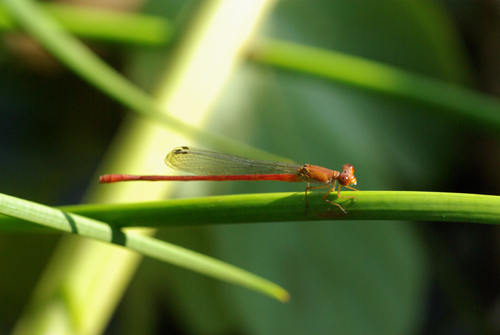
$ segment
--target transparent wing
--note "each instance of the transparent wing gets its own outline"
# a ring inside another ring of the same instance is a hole
[[[185,146],[176,148],[169,153],[165,159],[165,163],[171,168],[199,175],[233,175],[256,174],[279,174],[286,173],[293,174],[297,173],[302,166],[285,162],[252,159],[243,157],[219,153]]]

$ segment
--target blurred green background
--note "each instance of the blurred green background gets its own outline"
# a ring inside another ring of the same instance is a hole
[[[285,287],[292,294],[290,303],[281,304],[264,296],[149,259],[144,259],[106,328],[105,334],[492,334],[500,333],[498,231],[494,226],[448,223],[334,221],[161,229],[157,237],[206,254],[254,272]],[[499,133],[443,108],[269,65],[249,57],[235,68],[220,94],[206,124],[209,130],[293,160],[338,169],[347,162],[355,166],[359,190],[406,190],[498,194],[500,183],[497,171],[500,149]],[[3,33],[0,80],[1,89],[0,192],[49,205],[75,204],[81,201],[89,184],[96,183],[95,173],[127,111],[116,102],[71,73],[53,59],[34,48],[25,35],[7,31]],[[254,37],[289,41],[369,59],[490,94],[499,94],[499,67],[500,7],[494,1],[278,1]],[[95,39],[87,42],[98,54],[140,86],[152,91],[160,69],[167,67],[203,2],[152,0],[130,6],[139,11],[163,17],[176,27],[174,38],[164,45],[144,46]],[[9,333],[21,314],[60,236],[1,233],[0,333]],[[180,184],[178,197],[258,192],[303,191],[303,185],[236,182],[206,185]],[[164,143],[166,150],[188,143]],[[380,77],[372,79],[383,82],[391,79]]]

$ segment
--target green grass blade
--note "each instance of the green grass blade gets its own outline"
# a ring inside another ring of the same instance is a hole
[[[441,107],[440,111],[447,111],[455,116],[460,115],[490,128],[500,129],[500,101],[492,97],[458,85],[397,68],[386,64],[339,52],[289,42],[274,40],[269,40],[256,44],[251,55],[255,61],[283,68],[316,75],[362,89],[396,97],[408,99],[433,106]]]
[[[64,211],[6,195],[0,193],[0,213],[5,215],[24,220],[65,232],[76,234],[80,236],[115,244],[137,252],[141,254],[228,282],[248,288],[268,295],[282,301],[287,301],[290,297],[285,290],[272,282],[231,265],[198,253],[150,237],[123,231],[112,227],[100,221]]]

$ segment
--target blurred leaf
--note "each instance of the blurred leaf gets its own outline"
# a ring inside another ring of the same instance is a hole
[[[158,17],[105,10],[89,7],[77,6],[58,3],[45,3],[41,5],[44,11],[54,16],[64,28],[70,32],[85,38],[95,38],[95,39],[134,44],[153,45],[162,45],[168,42],[173,34],[173,26],[167,21]],[[4,6],[0,5],[0,29],[13,30],[17,28],[15,20],[9,13]]]

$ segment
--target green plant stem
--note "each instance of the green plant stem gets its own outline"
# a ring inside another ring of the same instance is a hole
[[[80,205],[60,207],[61,210],[104,221],[115,228],[134,227],[146,227],[150,228],[215,224],[226,224],[334,220],[391,220],[438,221],[500,224],[500,196],[452,193],[426,192],[361,191],[357,192],[343,192],[342,195],[355,195],[357,199],[339,199],[331,194],[330,199],[342,205],[348,213],[344,214],[339,208],[323,201],[320,193],[309,194],[309,205],[307,215],[305,213],[304,193],[272,193],[206,197],[202,198],[120,204],[102,204]],[[0,231],[43,231],[32,226],[20,224],[19,220],[0,216]]]

